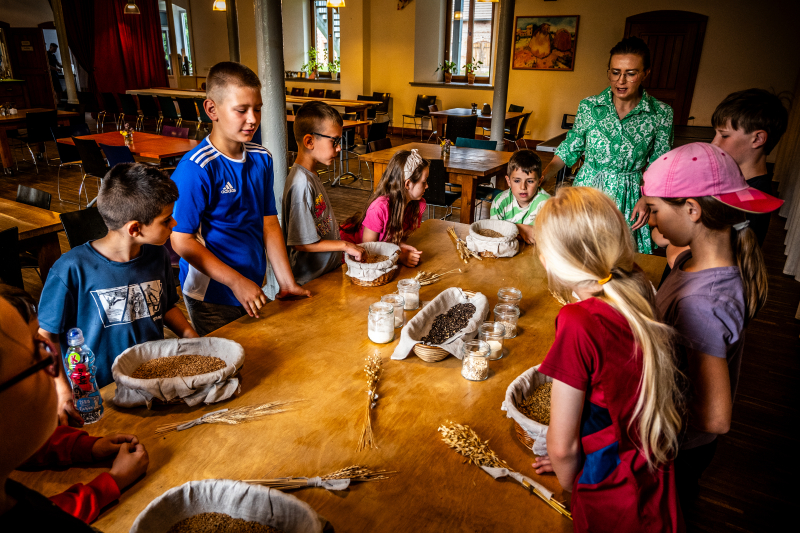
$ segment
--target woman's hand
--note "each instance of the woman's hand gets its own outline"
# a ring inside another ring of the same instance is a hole
[[[404,265],[408,267],[415,267],[420,263],[422,251],[419,250],[412,246],[405,244],[400,243],[400,247],[401,249],[399,261]]]
[[[550,457],[547,455],[537,457],[535,462],[532,464],[537,474],[552,473],[553,470]]]
[[[644,197],[641,197],[635,206],[630,220],[635,223],[631,227],[632,232],[643,227],[648,223],[650,215],[650,208],[646,203]]]

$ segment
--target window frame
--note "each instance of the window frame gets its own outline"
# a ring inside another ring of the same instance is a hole
[[[334,11],[336,11],[341,18],[341,13],[338,13],[338,8],[326,7],[327,11],[327,37],[328,37],[326,50],[327,64],[334,60]],[[323,6],[316,6],[316,0],[309,0],[310,10],[310,15],[309,19],[310,27],[310,46],[316,49],[316,33],[317,29],[316,24],[317,8]],[[329,72],[329,70],[325,70],[320,72]]]
[[[444,53],[442,61],[450,61],[449,57],[452,45],[453,13],[453,0],[445,0],[446,5],[445,28],[445,40]],[[471,59],[473,55],[474,11],[478,0],[469,0],[470,4],[470,9],[468,23],[468,28],[467,51],[466,57]],[[493,2],[491,18],[490,54],[494,53],[494,47],[496,7],[496,3]],[[494,56],[490,65],[490,74],[486,76],[475,76],[475,84],[491,84],[491,75],[494,65]],[[453,73],[452,78],[452,83],[466,83],[468,82],[466,73],[457,75]]]

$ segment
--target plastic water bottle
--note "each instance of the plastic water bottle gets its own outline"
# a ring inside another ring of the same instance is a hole
[[[80,328],[71,328],[66,335],[69,347],[65,356],[68,373],[72,388],[75,406],[86,424],[94,423],[101,419],[104,410],[101,397],[95,376],[96,368],[94,355],[90,348],[84,344],[84,337]]]

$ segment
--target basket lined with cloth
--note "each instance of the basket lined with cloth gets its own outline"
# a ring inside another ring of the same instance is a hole
[[[507,412],[507,417],[513,419],[516,432],[519,439],[525,446],[532,450],[535,455],[547,455],[547,448],[546,437],[549,426],[538,422],[527,417],[517,409],[519,405],[540,386],[553,381],[551,377],[542,374],[538,371],[540,364],[529,369],[515,379],[508,387],[501,409]]]
[[[193,406],[203,403],[209,404],[225,400],[237,392],[240,388],[239,379],[234,376],[243,365],[245,354],[243,347],[232,340],[210,337],[201,338],[169,339],[146,342],[127,349],[117,357],[112,365],[112,374],[117,386],[113,400],[116,405],[123,407],[131,407],[145,405],[150,409],[154,400],[168,403],[177,400]],[[197,375],[166,378],[143,379],[131,377],[141,365],[154,359],[179,355],[197,355],[218,357],[225,362],[225,367],[219,370]]]
[[[438,295],[409,321],[402,330],[400,341],[390,358],[397,360],[407,358],[411,351],[427,362],[436,362],[444,359],[451,354],[460,359],[462,346],[465,341],[473,339],[477,334],[478,328],[486,318],[489,311],[489,303],[487,297],[480,293],[468,293],[457,287],[452,287],[443,291]],[[461,303],[469,303],[475,306],[476,310],[466,326],[458,332],[441,344],[428,346],[421,343],[421,339],[429,333],[436,317],[448,312],[452,307]]]
[[[397,263],[400,255],[400,247],[396,244],[384,242],[367,242],[360,244],[366,251],[367,255],[362,262],[357,261],[347,254],[344,254],[347,270],[346,274],[352,283],[361,286],[379,286],[390,282],[396,275],[398,271]]]
[[[503,257],[512,257],[518,253],[519,245],[517,238],[519,232],[515,224],[507,221],[497,220],[482,220],[471,224],[469,234],[465,240],[468,248],[484,257],[494,258]]]

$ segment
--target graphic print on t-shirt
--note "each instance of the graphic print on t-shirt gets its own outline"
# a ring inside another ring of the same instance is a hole
[[[322,194],[319,194],[315,199],[315,223],[317,228],[317,232],[320,238],[321,238],[328,234],[331,228],[330,217],[325,215],[327,206]]]
[[[163,291],[161,280],[154,280],[149,282],[93,291],[91,293],[96,304],[104,327],[108,327],[116,325],[127,324],[142,318],[150,317],[154,320],[161,319],[161,299]]]

